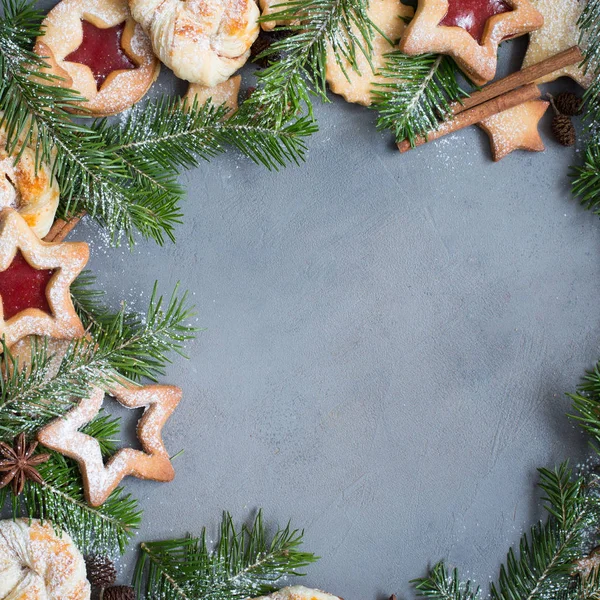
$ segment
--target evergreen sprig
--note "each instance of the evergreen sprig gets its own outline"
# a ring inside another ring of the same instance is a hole
[[[586,129],[588,136],[583,165],[574,166],[571,170],[573,193],[587,209],[591,210],[596,214],[600,214],[600,65],[600,0],[586,0],[578,24],[580,31],[580,44],[583,49],[584,57],[584,68],[593,74],[593,82],[584,94],[585,103],[584,118],[589,125]]]
[[[442,55],[426,54],[415,56],[408,56],[399,51],[395,51],[387,55],[385,67],[380,71],[381,75],[389,79],[389,82],[376,84],[372,92],[374,107],[379,116],[377,124],[379,129],[389,129],[394,133],[396,141],[408,139],[412,146],[418,136],[423,136],[439,127],[440,122],[448,118],[451,102],[460,100],[468,95],[461,87],[458,80],[459,69],[451,58]]]
[[[188,324],[193,313],[187,302],[186,295],[177,296],[177,287],[167,302],[154,290],[144,317],[123,308],[114,314],[101,303],[101,296],[90,287],[91,279],[87,276],[73,288],[75,306],[91,338],[69,342],[63,354],[51,356],[46,341],[32,344],[30,354],[26,360],[27,368],[23,368],[7,347],[3,346],[3,375],[0,379],[0,439],[9,440],[22,431],[33,432],[68,410],[77,399],[88,396],[93,385],[108,385],[123,377],[135,381],[144,378],[154,379],[163,373],[171,352],[183,354],[183,343],[193,336],[195,329]]]
[[[244,525],[238,532],[229,513],[224,515],[220,531],[220,538],[214,550],[209,548],[204,530],[200,538],[188,538],[141,544],[139,557],[134,574],[134,585],[139,600],[159,598],[163,600],[240,600],[269,593],[275,590],[278,582],[282,577],[302,575],[299,570],[317,560],[313,554],[298,550],[303,538],[303,531],[291,529],[290,525],[278,530],[273,537],[269,539],[260,511],[251,527]]]
[[[567,587],[574,560],[579,557],[587,550],[588,533],[600,516],[600,502],[593,488],[586,485],[582,477],[574,475],[566,462],[553,471],[540,469],[540,486],[545,493],[546,508],[549,514],[547,521],[533,526],[528,534],[524,534],[521,539],[518,553],[511,549],[508,554],[506,563],[501,568],[498,582],[491,585],[491,600],[536,600],[554,595],[556,591]]]
[[[578,387],[576,392],[569,395],[575,413],[569,416],[581,426],[583,430],[591,436],[593,445],[600,446],[600,361],[594,368],[586,373]]]
[[[454,569],[450,574],[444,562],[438,562],[430,571],[426,577],[416,579],[411,582],[414,586],[418,597],[430,600],[478,600],[480,597],[480,588],[474,585],[468,580],[464,582],[459,578],[458,570]]]
[[[358,68],[356,59],[359,52],[370,57],[373,32],[373,26],[367,14],[368,3],[363,0],[290,0],[274,4],[272,12],[261,17],[261,21],[274,21],[286,24],[276,29],[292,33],[273,43],[260,57],[268,59],[278,55],[266,68],[257,72],[258,83],[256,91],[241,106],[233,121],[249,122],[269,126],[284,127],[292,124],[308,134],[317,129],[312,110],[311,97],[314,93],[326,102],[326,63],[328,46],[340,65],[347,61],[351,68]]]
[[[13,497],[13,513],[17,516],[21,514],[22,506],[27,517],[46,519],[59,529],[63,529],[69,533],[80,550],[85,553],[106,554],[110,555],[116,552],[125,552],[129,540],[139,526],[141,519],[141,511],[136,500],[124,492],[122,488],[117,488],[100,507],[92,507],[85,501],[79,468],[74,462],[55,452],[51,452],[51,460],[39,466],[38,471],[44,480],[42,484],[28,482],[23,493],[23,503]]]

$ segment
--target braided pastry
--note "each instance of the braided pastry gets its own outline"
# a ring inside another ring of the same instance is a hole
[[[84,559],[67,533],[62,531],[58,536],[50,524],[34,520],[0,520],[0,600],[16,599],[23,600],[90,600],[90,585],[86,578],[86,571]]]
[[[135,20],[140,23],[150,38],[154,51],[163,63],[173,70],[177,76],[190,82],[212,87],[227,80],[231,75],[245,64],[250,54],[250,47],[258,36],[259,28],[258,24],[259,10],[254,0],[130,0],[130,9]]]

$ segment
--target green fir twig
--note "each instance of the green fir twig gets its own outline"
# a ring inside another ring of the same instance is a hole
[[[299,551],[303,533],[288,526],[279,530],[269,539],[260,511],[251,527],[245,526],[237,530],[230,515],[225,513],[221,526],[220,538],[214,550],[209,548],[205,530],[200,538],[187,538],[158,542],[142,543],[134,577],[138,600],[160,598],[164,600],[240,600],[269,593],[275,590],[282,577],[302,575],[299,570],[317,560],[313,554]]]

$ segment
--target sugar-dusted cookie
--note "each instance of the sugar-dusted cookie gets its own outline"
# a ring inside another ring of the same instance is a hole
[[[578,44],[580,40],[580,32],[577,22],[586,3],[582,0],[531,0],[532,4],[544,16],[544,25],[538,30],[530,34],[529,44],[522,67],[528,67]],[[575,64],[561,69],[539,79],[536,83],[543,83],[552,81],[562,76],[568,76],[585,88],[590,86],[594,77],[593,64],[586,71],[585,67]]]
[[[244,65],[250,55],[250,49],[259,32],[258,18],[259,10],[254,0],[129,0],[133,16],[143,27],[149,36],[155,53],[181,79],[211,87],[223,82]]]
[[[86,577],[86,569],[83,557],[66,531],[55,532],[50,522],[33,519],[0,520],[0,598],[8,598],[16,600],[89,600],[91,593],[90,585]]]
[[[48,243],[41,241],[29,227],[24,219],[14,209],[2,209],[0,213],[0,335],[9,347],[23,337],[34,334],[62,339],[80,338],[84,333],[84,329],[74,309],[70,293],[70,285],[82,270],[87,262],[89,254],[88,244],[82,242]]]
[[[371,105],[371,92],[375,83],[389,83],[390,79],[377,74],[385,65],[385,59],[384,55],[394,50],[394,45],[400,39],[405,27],[404,18],[413,16],[413,7],[406,6],[399,0],[371,0],[368,10],[368,15],[378,29],[374,35],[371,59],[372,69],[368,60],[361,51],[357,49],[356,58],[358,66],[358,73],[343,57],[341,65],[337,61],[333,50],[329,44],[327,50],[326,73],[327,81],[331,90],[335,93],[343,96],[346,101],[366,105]],[[355,31],[358,39],[360,39],[359,31]]]
[[[237,75],[224,82],[212,87],[203,86],[198,84],[190,84],[185,97],[188,106],[192,106],[195,100],[200,105],[205,104],[209,99],[212,105],[216,107],[224,105],[229,109],[228,117],[238,108],[238,99],[241,82],[241,76]]]
[[[466,74],[475,84],[481,85],[492,79],[496,71],[498,46],[503,40],[525,34],[542,26],[544,17],[534,8],[530,0],[419,0],[415,17],[408,26],[400,43],[400,49],[407,54],[414,55],[430,52],[451,55]]]
[[[175,386],[155,385],[142,386],[116,386],[108,392],[122,405],[128,408],[145,407],[145,411],[137,426],[137,435],[144,451],[127,448],[120,449],[104,464],[100,447],[96,439],[83,433],[78,430],[97,415],[104,401],[105,390],[98,388],[93,389],[89,398],[82,399],[77,406],[39,431],[37,439],[40,443],[77,461],[83,475],[85,498],[91,506],[102,505],[124,477],[128,476],[159,481],[171,481],[175,474],[161,436],[162,428],[181,399],[181,390]]]
[[[489,117],[478,124],[489,136],[494,161],[500,160],[515,150],[520,149],[530,151],[544,151],[544,145],[538,131],[538,124],[548,107],[550,102],[539,100],[532,100]]]
[[[52,73],[65,79],[61,85],[75,89],[86,99],[80,112],[94,117],[116,114],[130,107],[144,96],[158,75],[160,64],[142,27],[135,22],[130,13],[127,0],[62,0],[48,14],[43,23],[45,34],[37,39],[35,50],[37,54],[46,58]]]
[[[20,144],[10,156],[6,149],[7,134],[4,127],[0,127],[0,208],[12,208],[18,211],[39,238],[43,238],[49,231],[53,223],[59,201],[60,193],[58,182],[52,174],[50,166],[46,164],[36,165],[35,148],[28,146],[24,148]],[[15,164],[15,155],[19,157]]]

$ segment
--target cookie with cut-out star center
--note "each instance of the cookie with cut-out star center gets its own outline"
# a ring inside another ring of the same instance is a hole
[[[535,30],[543,25],[543,16],[537,11],[529,0],[419,0],[415,16],[408,26],[400,43],[400,50],[410,55],[429,53],[447,54],[453,57],[459,66],[475,84],[482,85],[494,78],[496,72],[498,46],[503,40],[516,37]]]
[[[578,26],[578,20],[586,4],[581,0],[531,0],[532,4],[544,16],[544,25],[538,30],[530,34],[529,44],[522,67],[528,67],[580,43],[580,30]],[[543,83],[553,81],[562,76],[568,76],[586,89],[590,86],[594,78],[594,64],[589,65],[588,69],[576,63],[558,70],[537,80],[536,83]],[[582,43],[585,45],[585,37]]]
[[[43,23],[44,35],[37,38],[35,52],[46,59],[49,66],[48,72],[63,79],[55,84],[75,89],[86,100],[76,112],[93,116],[103,116],[116,114],[130,107],[144,96],[158,75],[160,68],[160,63],[154,53],[149,39],[139,24],[132,18],[127,0],[62,0],[48,14]]]
[[[539,122],[549,106],[549,102],[538,100],[533,100],[493,115],[478,124],[489,136],[494,161],[498,161],[514,151],[519,149],[536,152],[545,150],[544,145],[539,133],[538,128]]]
[[[84,328],[74,309],[70,292],[70,285],[83,269],[89,257],[88,244],[81,242],[48,243],[41,241],[15,209],[2,209],[0,213],[0,336],[9,347],[20,339],[33,334],[61,339],[71,339],[83,337]]]
[[[39,431],[37,438],[41,444],[75,460],[79,465],[84,482],[84,491],[86,499],[91,506],[101,506],[124,478],[128,476],[165,482],[171,481],[174,477],[174,470],[162,439],[161,430],[181,399],[182,392],[178,387],[164,385],[128,386],[117,385],[108,391],[120,404],[128,408],[146,408],[137,426],[137,436],[143,449],[121,448],[105,464],[99,443],[96,439],[79,431],[82,426],[90,422],[98,413],[104,401],[105,390],[98,387],[93,389],[89,398],[81,399],[77,406]]]

